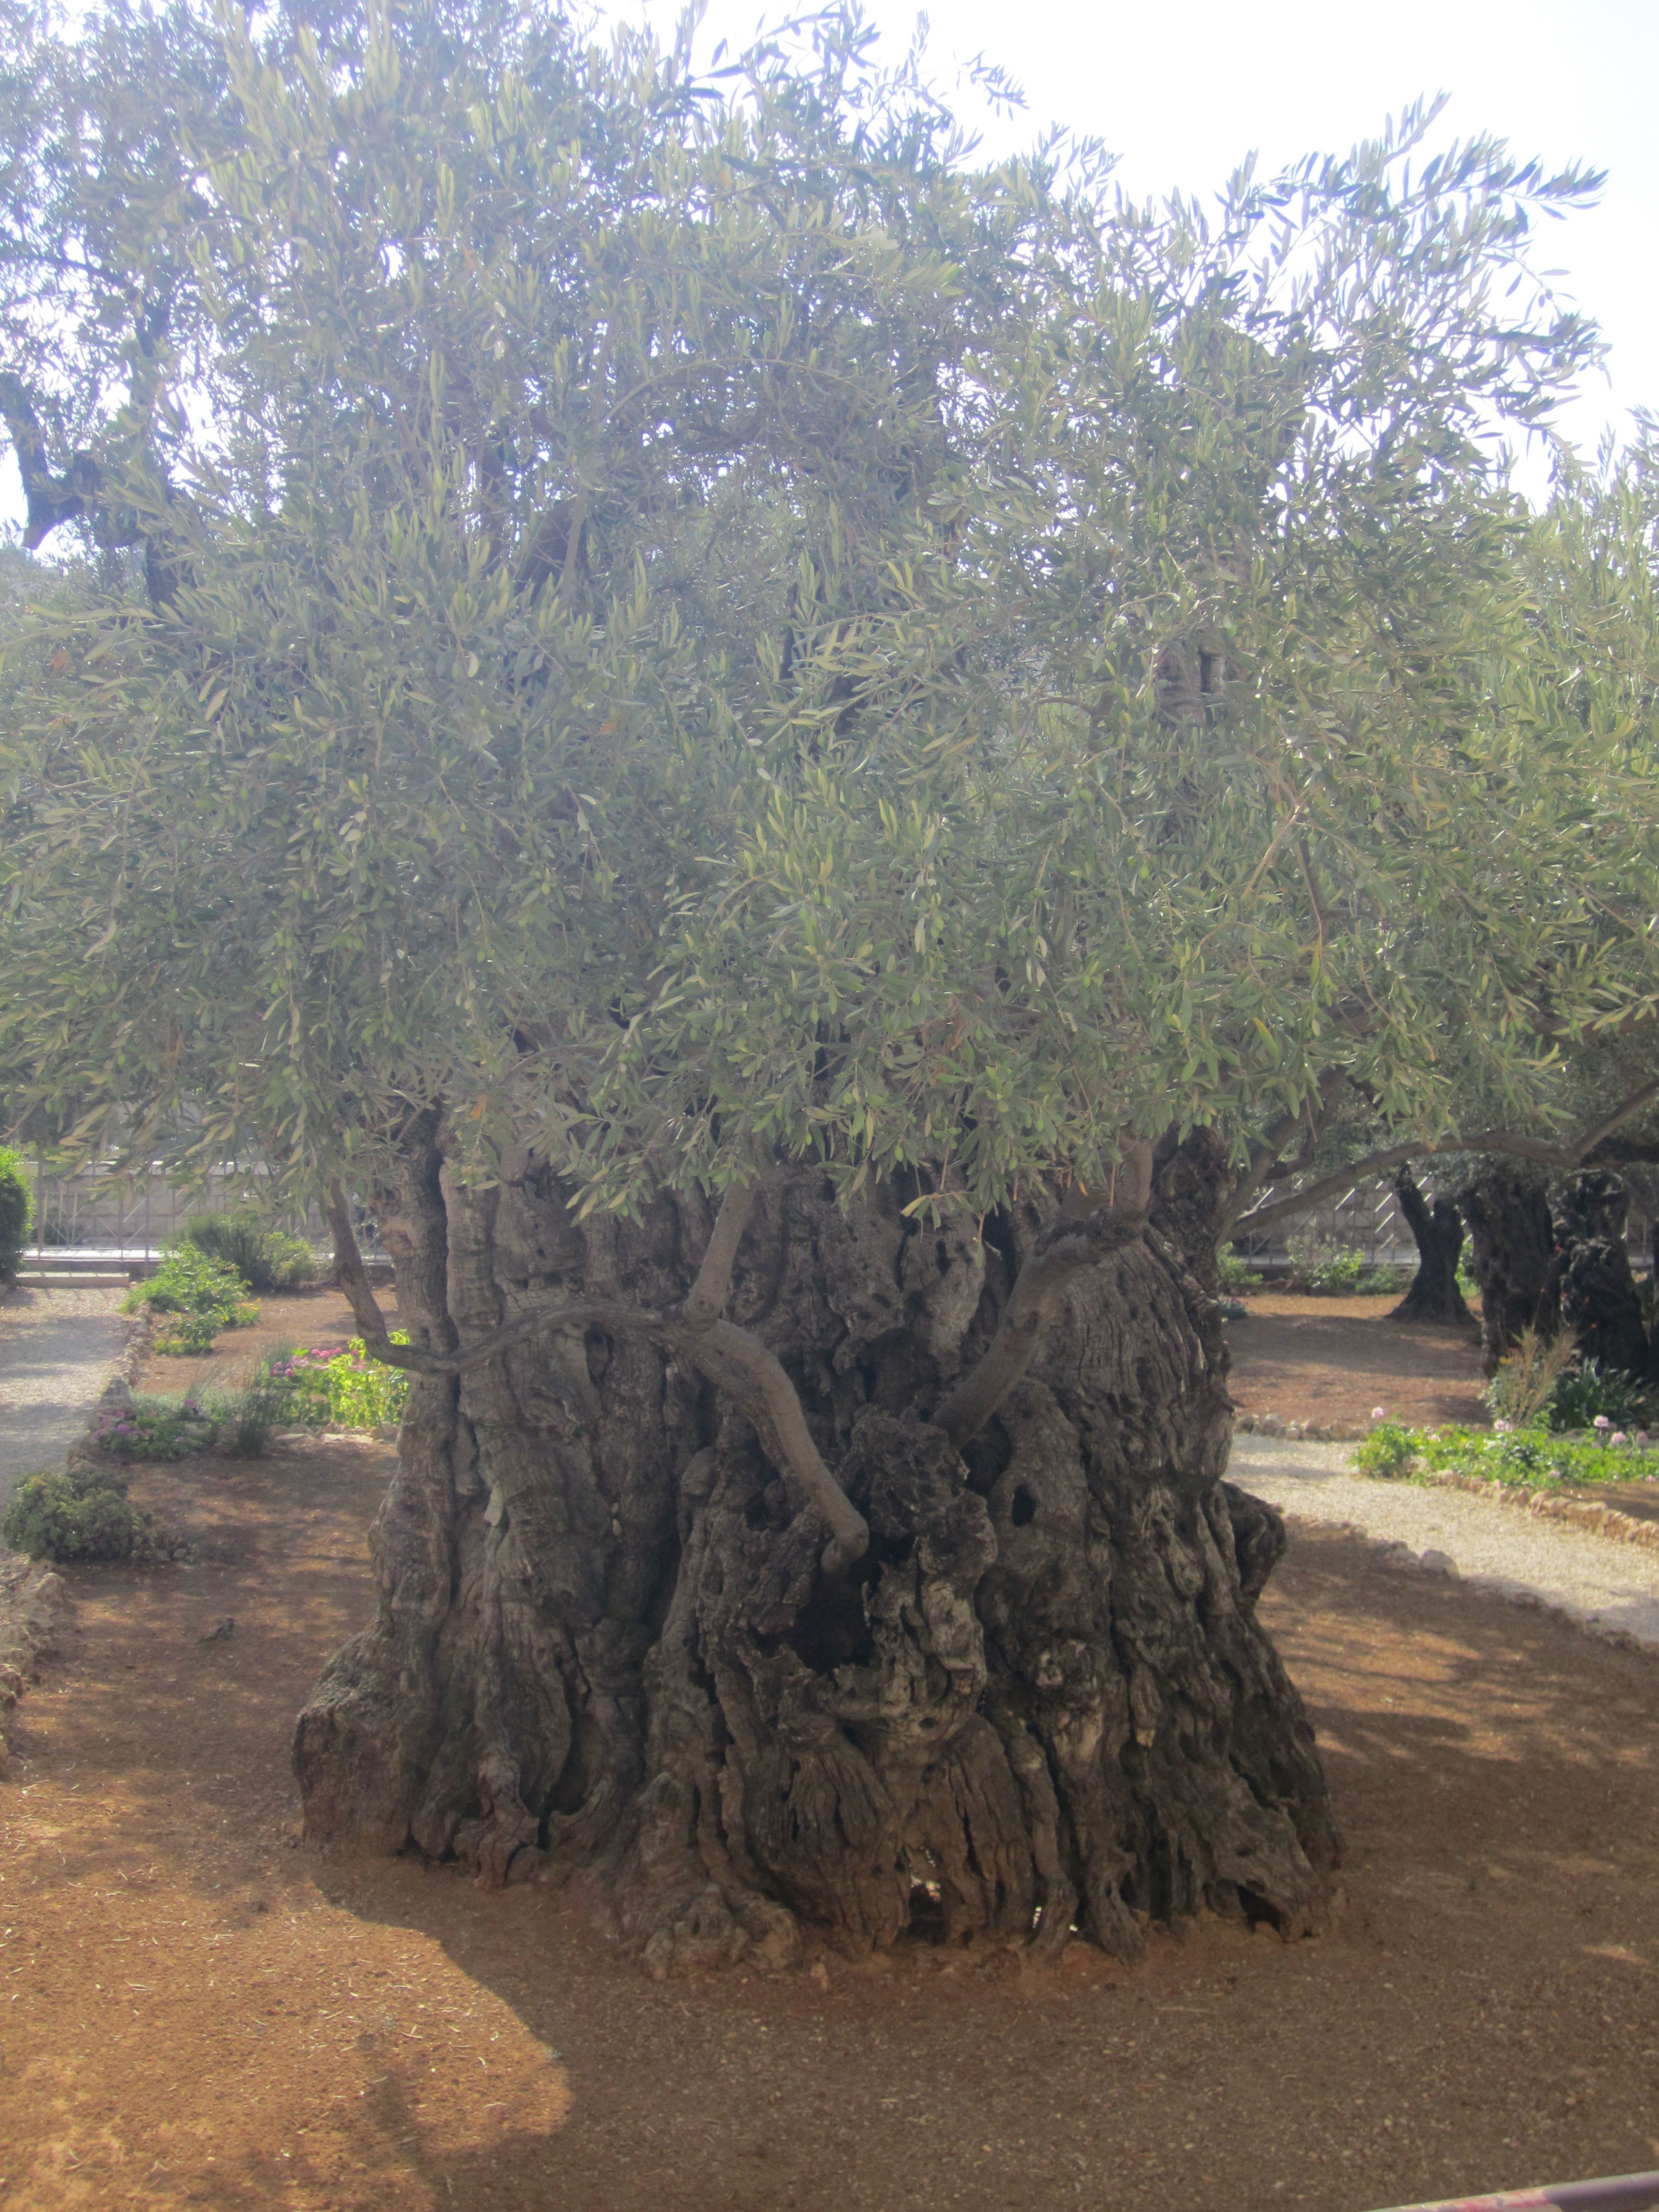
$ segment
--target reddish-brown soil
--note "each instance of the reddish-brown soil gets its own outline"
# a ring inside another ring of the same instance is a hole
[[[654,1986],[618,1954],[589,1901],[531,1888],[495,1895],[411,1861],[331,1866],[299,1844],[287,1751],[293,1716],[323,1658],[369,1611],[364,1534],[391,1463],[388,1446],[307,1443],[252,1464],[209,1458],[138,1473],[133,1493],[194,1534],[199,1556],[188,1568],[79,1570],[59,1653],[12,1719],[13,1779],[0,1796],[0,2208],[264,2207],[307,2212],[898,2212],[902,2209],[1352,2212],[1422,2197],[1659,2165],[1659,1773],[1652,1738],[1659,1664],[1444,1581],[1392,1575],[1350,1538],[1301,1534],[1265,1602],[1273,1628],[1316,1716],[1348,1839],[1347,1909],[1332,1935],[1293,1946],[1204,1924],[1126,1971],[1079,1945],[1046,1972],[921,1949],[860,1968],[829,1959],[813,1973]]]
[[[1364,1426],[1378,1404],[1385,1405],[1390,1416],[1413,1425],[1451,1422],[1484,1424],[1489,1417],[1480,1395],[1484,1386],[1477,1329],[1389,1322],[1386,1317],[1399,1297],[1324,1298],[1263,1291],[1247,1297],[1248,1317],[1229,1324],[1227,1334],[1232,1356],[1231,1393],[1241,1412],[1329,1425]]]

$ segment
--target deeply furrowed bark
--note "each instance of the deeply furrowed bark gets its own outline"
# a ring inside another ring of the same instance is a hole
[[[1463,1194],[1460,1201],[1471,1236],[1471,1267],[1481,1290],[1483,1346],[1487,1372],[1492,1373],[1524,1330],[1534,1326],[1553,1257],[1554,1238],[1546,1194],[1540,1183],[1510,1171],[1499,1170],[1484,1176]]]
[[[1164,1162],[1151,1231],[1071,1279],[1026,1376],[959,1452],[929,1416],[983,1352],[1046,1217],[1030,1206],[988,1225],[918,1226],[888,1192],[845,1214],[810,1174],[779,1177],[757,1195],[735,1258],[728,1314],[774,1352],[793,1381],[814,1442],[871,1530],[870,1550],[848,1572],[825,1571],[826,1526],[731,1401],[664,1346],[635,1331],[544,1334],[457,1377],[415,1380],[393,1486],[374,1533],[380,1601],[374,1623],[334,1659],[299,1723],[295,1751],[310,1834],[325,1843],[459,1857],[492,1882],[596,1868],[653,1972],[793,1955],[803,1924],[847,1947],[887,1946],[908,1930],[1060,1948],[1076,1928],[1121,1956],[1139,1948],[1146,1923],[1212,1909],[1301,1931],[1328,1912],[1337,1843],[1309,1724],[1254,1610],[1285,1539],[1278,1516],[1221,1480],[1231,1424],[1217,1305],[1185,1261],[1226,1196],[1220,1158],[1201,1137]],[[426,1128],[381,1218],[415,1341],[453,1350],[550,1296],[616,1296],[661,1312],[686,1299],[712,1231],[705,1208],[664,1200],[643,1223],[572,1222],[553,1181],[526,1158],[488,1194],[455,1188]]]
[[[1622,1180],[1609,1172],[1593,1170],[1574,1176],[1557,1192],[1552,1209],[1556,1249],[1539,1304],[1539,1325],[1550,1335],[1564,1329],[1571,1335],[1583,1358],[1644,1377],[1650,1362],[1649,1337],[1625,1241],[1629,1196]]]

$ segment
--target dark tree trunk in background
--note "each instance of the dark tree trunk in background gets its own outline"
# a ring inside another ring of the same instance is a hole
[[[1463,1193],[1460,1203],[1471,1237],[1471,1267],[1481,1291],[1483,1341],[1487,1372],[1492,1372],[1524,1329],[1534,1326],[1554,1254],[1554,1237],[1546,1193],[1540,1184],[1508,1170],[1486,1176]]]
[[[1539,1325],[1550,1334],[1567,1331],[1584,1358],[1640,1376],[1646,1374],[1650,1358],[1649,1337],[1625,1241],[1629,1195],[1620,1178],[1607,1171],[1591,1170],[1577,1174],[1558,1192],[1552,1209],[1556,1250],[1539,1304]]]
[[[1218,1147],[1202,1133],[1165,1156],[1147,1235],[1073,1279],[1030,1373],[960,1455],[926,1416],[982,1350],[1044,1216],[1026,1206],[988,1226],[918,1227],[884,1192],[842,1214],[820,1179],[802,1171],[768,1184],[744,1233],[728,1311],[783,1363],[820,1451],[871,1526],[871,1549],[849,1575],[824,1575],[825,1524],[777,1472],[736,1407],[643,1334],[545,1333],[459,1377],[413,1382],[396,1478],[373,1535],[380,1601],[374,1624],[335,1657],[299,1723],[295,1750],[309,1835],[325,1844],[457,1857],[493,1882],[593,1869],[655,1972],[738,1959],[786,1963],[805,1924],[847,1948],[889,1945],[908,1929],[1060,1948],[1075,1927],[1118,1956],[1135,1952],[1147,1924],[1210,1909],[1297,1933],[1328,1913],[1338,1844],[1310,1724],[1255,1610],[1285,1539],[1279,1515],[1221,1480],[1231,1426],[1212,1252],[1229,1181]],[[487,1193],[456,1188],[428,1129],[380,1216],[412,1338],[441,1351],[554,1295],[617,1295],[660,1309],[684,1297],[711,1229],[704,1207],[664,1200],[641,1224],[572,1220],[554,1181],[524,1157]]]
[[[1419,1255],[1417,1272],[1403,1301],[1389,1316],[1392,1319],[1466,1324],[1473,1320],[1455,1279],[1464,1239],[1463,1224],[1455,1204],[1443,1197],[1436,1197],[1431,1208],[1407,1166],[1401,1168],[1395,1180],[1395,1195],[1415,1241]]]

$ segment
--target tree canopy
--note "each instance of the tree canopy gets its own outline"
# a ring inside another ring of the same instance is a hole
[[[257,1149],[298,1187],[374,1167],[412,1113],[444,1112],[459,1170],[487,1181],[508,1142],[529,1142],[584,1206],[636,1208],[655,1188],[721,1188],[769,1157],[817,1159],[846,1192],[877,1174],[991,1207],[1042,1178],[1107,1186],[1130,1138],[1212,1123],[1261,1172],[1336,1085],[1358,1086],[1384,1127],[1428,1142],[1468,1121],[1555,1116],[1563,1043],[1654,1012],[1651,531],[1630,471],[1610,505],[1570,489],[1540,523],[1510,491],[1503,441],[1539,432],[1595,346],[1532,273],[1536,228],[1595,190],[1477,139],[1425,160],[1423,110],[1374,143],[1264,179],[1242,168],[1215,209],[1127,205],[1086,149],[983,164],[910,62],[884,75],[854,15],[833,12],[708,79],[635,33],[595,47],[556,15],[462,3],[258,16],[121,4],[69,27],[12,3],[0,106],[8,216],[0,245],[0,400],[28,493],[31,544],[79,532],[88,558],[75,590],[46,593],[6,648],[0,753],[0,1096],[76,1106],[203,1158]]]

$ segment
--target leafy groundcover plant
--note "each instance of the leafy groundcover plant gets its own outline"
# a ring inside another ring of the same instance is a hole
[[[307,1347],[274,1356],[267,1369],[272,1379],[291,1383],[290,1417],[295,1425],[370,1430],[397,1424],[401,1418],[408,1391],[408,1374],[368,1357],[364,1340],[355,1337],[345,1348]],[[392,1332],[392,1343],[407,1344],[407,1332]]]
[[[212,1350],[216,1335],[223,1329],[253,1324],[258,1319],[258,1307],[247,1300],[248,1285],[232,1264],[210,1255],[191,1243],[181,1243],[167,1251],[154,1276],[131,1288],[123,1303],[128,1313],[148,1309],[173,1317],[159,1329],[152,1346],[157,1352],[175,1356],[200,1356]]]
[[[215,1439],[215,1415],[191,1395],[179,1399],[159,1396],[136,1397],[126,1408],[115,1410],[100,1420],[92,1431],[92,1442],[106,1454],[123,1458],[149,1461],[175,1461],[210,1448]]]
[[[1607,1426],[1570,1436],[1554,1433],[1540,1426],[1520,1430],[1500,1419],[1492,1431],[1464,1426],[1420,1429],[1387,1420],[1379,1422],[1355,1450],[1353,1463],[1359,1473],[1383,1479],[1425,1480],[1443,1471],[1534,1488],[1554,1486],[1659,1481],[1659,1447],[1646,1430],[1632,1433]]]

